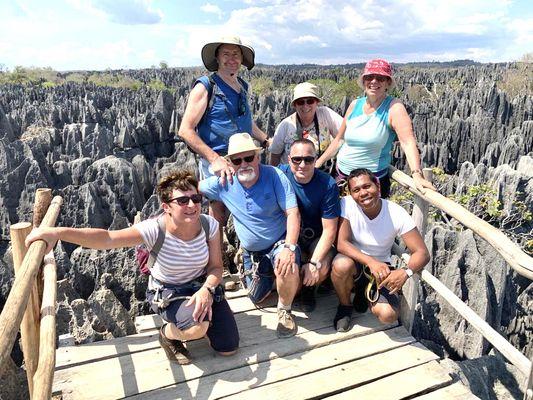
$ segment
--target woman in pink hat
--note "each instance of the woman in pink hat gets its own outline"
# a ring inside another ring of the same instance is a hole
[[[391,152],[393,144],[397,137],[406,156],[416,187],[423,192],[428,188],[435,190],[432,184],[423,178],[421,170],[421,160],[413,130],[411,120],[403,104],[388,93],[395,85],[390,64],[386,60],[376,59],[368,62],[365,67],[362,75],[358,78],[358,83],[365,92],[365,97],[359,98],[352,102],[348,109],[338,134],[316,164],[316,168],[334,156],[337,151],[337,164],[338,180],[345,179],[355,168],[365,168],[373,172],[380,180],[381,197],[385,198],[389,196],[390,188],[390,181],[388,169],[392,159]]]

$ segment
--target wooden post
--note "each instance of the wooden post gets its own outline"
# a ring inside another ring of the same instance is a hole
[[[39,349],[39,313],[35,311],[39,309],[39,298],[35,282],[33,282],[29,296],[28,302],[20,327],[22,348],[23,352],[28,382],[28,387],[31,399],[33,391],[33,377],[38,365]],[[24,241],[33,228],[29,222],[21,222],[11,226],[10,231],[12,247],[14,269],[16,277],[21,274],[21,266],[27,251]]]
[[[40,339],[38,367],[33,378],[33,388],[34,388],[32,400],[45,400],[51,398],[52,386],[54,373],[55,361],[56,333],[56,317],[57,277],[55,258],[52,251],[45,256],[43,271],[44,282],[43,299],[41,309]]]
[[[15,338],[23,317],[30,296],[31,288],[34,283],[36,274],[42,262],[46,248],[46,244],[42,239],[31,244],[23,261],[20,270],[20,274],[16,275],[14,283],[6,301],[0,317],[0,376],[7,362],[6,361],[10,355]],[[61,197],[56,196],[53,200],[42,222],[41,226],[54,226],[59,212],[62,201]]]
[[[33,226],[38,227],[41,223],[52,200],[52,190],[47,188],[40,188],[36,190],[35,197],[33,215]]]
[[[530,373],[528,378],[528,382],[526,388],[524,396],[524,400],[533,400],[533,359],[531,360],[530,369]]]
[[[52,200],[52,190],[48,188],[38,188],[36,191],[35,196],[33,212],[33,227],[35,228],[39,227],[45,215]],[[39,297],[39,305],[35,304],[36,307],[35,312],[38,315],[40,311],[40,305],[42,301],[43,289],[43,283],[42,270],[40,269],[36,278],[36,290]]]
[[[420,278],[418,274],[414,274],[410,279],[408,279],[402,288],[403,295],[401,299],[400,315],[401,323],[410,334],[413,328],[414,318],[418,301],[418,294],[420,283]],[[427,229],[427,227],[429,204],[422,198],[415,194],[412,217],[423,239]],[[423,176],[430,182],[432,182],[433,174],[431,168],[423,168]]]

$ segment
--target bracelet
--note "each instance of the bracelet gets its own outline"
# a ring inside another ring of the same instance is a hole
[[[411,171],[411,175],[418,174],[422,175],[422,171],[420,169],[416,169]]]
[[[211,295],[214,296],[215,292],[215,288],[207,284],[204,284],[202,287],[206,288]]]

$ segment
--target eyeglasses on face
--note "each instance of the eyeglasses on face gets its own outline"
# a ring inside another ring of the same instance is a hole
[[[190,196],[181,196],[174,198],[173,198],[168,201],[169,205],[170,203],[175,201],[178,205],[183,206],[187,206],[192,199],[193,204],[198,204],[202,202],[203,198],[202,194],[194,194]]]
[[[297,99],[295,102],[295,104],[299,106],[303,106],[304,104],[311,105],[313,104],[318,100],[314,98],[300,98],[302,99]]]
[[[241,164],[243,160],[248,163],[251,163],[255,158],[255,154],[248,156],[245,157],[233,158],[230,159],[233,164],[237,166]]]
[[[364,81],[371,81],[375,79],[376,80],[379,82],[383,82],[389,79],[387,78],[389,77],[381,75],[377,75],[373,74],[374,75],[365,75],[363,78]]]
[[[295,156],[290,158],[291,162],[297,165],[299,165],[303,160],[305,164],[311,164],[315,161],[315,157],[311,156]]]

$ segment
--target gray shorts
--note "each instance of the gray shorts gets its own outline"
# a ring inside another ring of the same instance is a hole
[[[215,175],[212,170],[210,166],[210,163],[205,159],[201,157],[199,159],[198,169],[199,173],[199,180],[207,179],[208,178]]]

